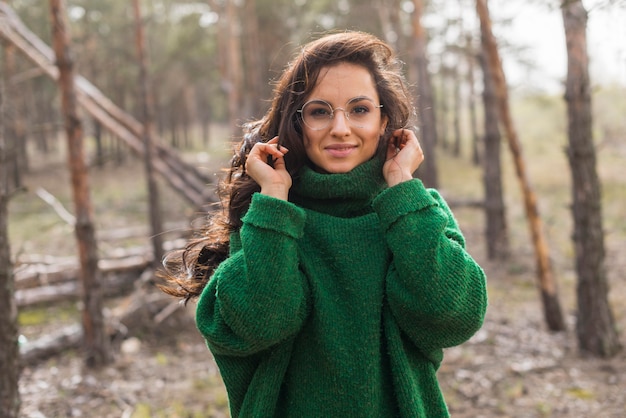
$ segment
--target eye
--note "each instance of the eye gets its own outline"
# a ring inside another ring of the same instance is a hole
[[[304,111],[304,116],[314,118],[329,118],[332,113],[330,106],[323,102],[310,102],[305,106]]]
[[[362,115],[366,114],[370,112],[370,108],[366,105],[360,104],[351,108],[350,113],[356,115]]]
[[[310,110],[309,114],[313,116],[325,116],[330,114],[330,112],[328,108],[320,107],[315,107]]]

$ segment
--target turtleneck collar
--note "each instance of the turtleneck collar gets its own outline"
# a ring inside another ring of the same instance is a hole
[[[382,174],[382,167],[383,163],[380,158],[376,157],[356,167],[351,172],[335,174],[325,174],[317,172],[305,165],[299,172],[291,189],[290,200],[301,207],[340,217],[349,217],[362,215],[372,211],[371,202],[387,186]]]

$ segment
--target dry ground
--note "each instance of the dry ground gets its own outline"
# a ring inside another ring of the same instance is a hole
[[[535,285],[532,250],[528,246],[520,201],[513,194],[510,203],[514,254],[509,262],[498,264],[487,261],[483,251],[481,215],[474,209],[460,208],[455,210],[467,239],[470,251],[485,268],[489,279],[490,304],[484,328],[468,343],[448,350],[439,375],[453,417],[573,417],[617,418],[626,416],[626,350],[612,359],[602,360],[581,357],[576,349],[575,322],[574,277],[571,250],[565,242],[569,242],[568,211],[564,202],[545,199],[547,231],[555,249],[553,258],[569,328],[566,333],[552,334],[545,330],[542,311]],[[130,329],[124,340],[115,342],[115,361],[110,367],[98,372],[83,372],[79,353],[72,351],[38,364],[25,366],[21,381],[23,417],[227,417],[227,401],[218,372],[193,323],[193,304],[157,328]],[[144,196],[140,191],[141,164],[111,168],[93,175],[94,193],[97,197],[96,209],[100,231],[145,223]],[[12,240],[15,255],[37,252],[55,255],[71,254],[73,250],[71,229],[62,223],[49,208],[37,201],[31,192],[18,196],[12,206]],[[626,242],[622,218],[623,202],[607,205],[608,220],[607,259],[611,282],[611,297],[618,326],[623,336],[626,323],[626,280],[622,253]],[[72,303],[61,306],[46,307],[22,313],[22,334],[30,341],[59,326],[77,321],[76,305]],[[49,167],[34,172],[28,180],[30,186],[43,185],[67,202],[67,193],[54,185],[65,181],[62,167]],[[176,221],[190,218],[193,214],[164,188],[166,219]],[[453,179],[444,178],[445,195],[462,198],[466,190],[458,187]],[[538,189],[551,197],[551,177]],[[101,252],[107,251],[123,244],[103,242]],[[618,189],[617,196],[624,191],[624,182],[620,180]],[[120,300],[108,301],[112,311]],[[119,190],[119,179],[124,179],[125,190]],[[451,161],[456,170],[460,169],[458,162]],[[35,214],[39,223],[33,224]],[[31,320],[38,315],[41,321]]]
[[[520,291],[516,289],[525,285],[513,282],[526,274],[511,278],[502,275],[487,263],[490,280],[491,303],[484,328],[468,343],[448,350],[440,372],[440,378],[453,417],[475,418],[484,417],[587,417],[618,418],[626,416],[626,352],[608,360],[582,358],[578,355],[573,330],[573,316],[569,316],[570,332],[556,334],[546,333],[534,288],[527,286]],[[227,417],[227,400],[218,372],[205,345],[194,328],[192,316],[193,306],[189,306],[158,329],[137,331],[118,346],[115,362],[104,371],[82,373],[80,355],[73,351],[25,369],[21,381],[24,417]]]

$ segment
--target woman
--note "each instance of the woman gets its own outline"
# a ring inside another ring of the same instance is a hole
[[[435,375],[445,348],[467,341],[482,325],[487,303],[485,274],[464,249],[464,239],[448,206],[435,190],[427,189],[412,174],[424,159],[417,137],[406,126],[413,112],[399,65],[387,44],[374,37],[357,31],[327,35],[305,46],[286,69],[276,87],[272,107],[263,119],[251,125],[233,160],[223,193],[224,213],[212,219],[202,238],[190,243],[178,260],[168,259],[169,293],[187,298],[199,296],[196,314],[197,324],[215,358],[226,385],[232,417],[444,417],[449,415]]]

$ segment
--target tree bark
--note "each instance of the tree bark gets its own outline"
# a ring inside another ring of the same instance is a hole
[[[462,144],[461,135],[461,79],[460,81],[461,75],[459,70],[459,66],[461,63],[460,54],[458,53],[454,55],[458,65],[451,69],[451,74],[453,85],[453,106],[452,110],[453,114],[453,121],[454,140],[452,150],[452,155],[456,157],[460,157],[462,151],[461,142]]]
[[[68,157],[76,219],[75,230],[78,246],[81,269],[81,298],[83,303],[82,314],[84,362],[87,368],[97,368],[106,364],[111,360],[108,341],[105,330],[100,272],[98,268],[97,242],[96,242],[89,188],[88,175],[84,147],[82,122],[79,117],[74,78],[74,70],[70,50],[70,37],[64,15],[65,9],[64,0],[50,0],[50,10],[53,45],[59,71],[58,81],[61,94],[61,102],[67,138]]]
[[[153,143],[154,121],[154,103],[151,91],[148,72],[149,64],[149,58],[146,50],[144,30],[139,0],[133,0],[133,8],[136,32],[136,46],[139,69],[140,98],[143,121],[143,135],[144,151],[143,155],[148,193],[148,212],[150,216],[151,236],[155,266],[160,264],[164,256],[162,232],[163,232],[162,217],[159,195],[159,190],[155,176],[153,164],[155,152]]]
[[[18,387],[20,373],[19,360],[17,309],[14,296],[14,280],[8,232],[9,177],[7,155],[7,142],[4,135],[3,107],[4,87],[0,78],[0,371],[0,416],[10,418],[17,418],[19,414],[20,404],[19,385]]]
[[[467,78],[467,82],[469,87],[468,98],[469,118],[472,141],[472,162],[476,165],[480,165],[482,157],[480,150],[480,137],[478,133],[478,129],[476,105],[475,72],[476,55],[472,41],[472,36],[468,34],[466,37],[466,57],[468,69]]]
[[[506,216],[506,209],[503,196],[501,161],[501,135],[498,123],[498,112],[492,73],[483,52],[480,57],[483,75],[483,99],[485,136],[484,137],[484,162],[483,166],[484,172],[483,182],[485,193],[485,234],[488,258],[494,260],[506,260],[510,253],[510,246]]]
[[[249,69],[245,72],[246,87],[244,91],[245,96],[243,99],[245,111],[242,116],[248,119],[261,117],[263,110],[262,101],[258,99],[263,96],[262,89],[263,81],[261,67],[262,69],[261,60],[262,49],[260,43],[260,38],[258,17],[256,0],[245,0],[243,8],[243,20],[245,23],[245,35],[243,40],[245,64],[244,68]]]
[[[417,73],[417,85],[418,93],[417,104],[422,146],[424,151],[425,159],[417,171],[417,175],[424,183],[428,187],[438,188],[438,176],[436,160],[436,145],[437,141],[436,120],[434,110],[433,87],[428,69],[427,46],[427,35],[421,21],[423,16],[424,4],[423,0],[413,0],[414,10],[412,18],[413,38],[413,48],[414,60]]]
[[[384,40],[397,51],[405,50],[401,44],[403,39],[400,35],[401,30],[401,26],[399,18],[402,11],[399,0],[378,0],[373,2],[373,7],[377,9]]]
[[[608,280],[604,260],[605,254],[602,218],[601,186],[596,169],[596,157],[592,132],[591,92],[586,38],[587,14],[581,0],[565,0],[562,4],[562,16],[564,24],[568,61],[565,96],[568,118],[568,146],[567,151],[572,177],[573,216],[574,230],[573,237],[576,259],[578,314],[576,329],[580,351],[599,357],[610,357],[617,353],[621,348],[608,298]]]
[[[241,87],[243,82],[241,48],[241,22],[237,2],[233,1],[227,1],[226,9],[228,25],[227,52],[227,64],[228,78],[227,82],[228,88],[228,104],[230,124],[233,137],[239,137],[239,125],[242,115]]]
[[[16,49],[14,45],[8,43],[4,48],[6,88],[6,96],[12,98],[8,109],[5,105],[5,114],[9,117],[5,124],[6,126],[5,132],[7,144],[7,152],[11,156],[8,161],[12,167],[7,173],[12,179],[12,186],[18,189],[24,186],[22,179],[24,173],[28,172],[29,164],[27,150],[28,136],[27,138],[26,127],[29,123],[24,119],[28,113],[24,95],[18,90],[18,86],[16,54]]]
[[[476,0],[476,9],[480,21],[481,33],[484,42],[487,62],[492,72],[498,107],[499,119],[505,130],[510,150],[512,154],[516,172],[522,190],[527,218],[535,252],[539,285],[544,311],[544,315],[548,328],[553,331],[560,331],[566,329],[558,297],[557,287],[550,263],[548,247],[538,209],[536,196],[529,182],[520,144],[513,122],[509,106],[507,87],[501,60],[496,41],[491,28],[491,21],[486,0]]]

